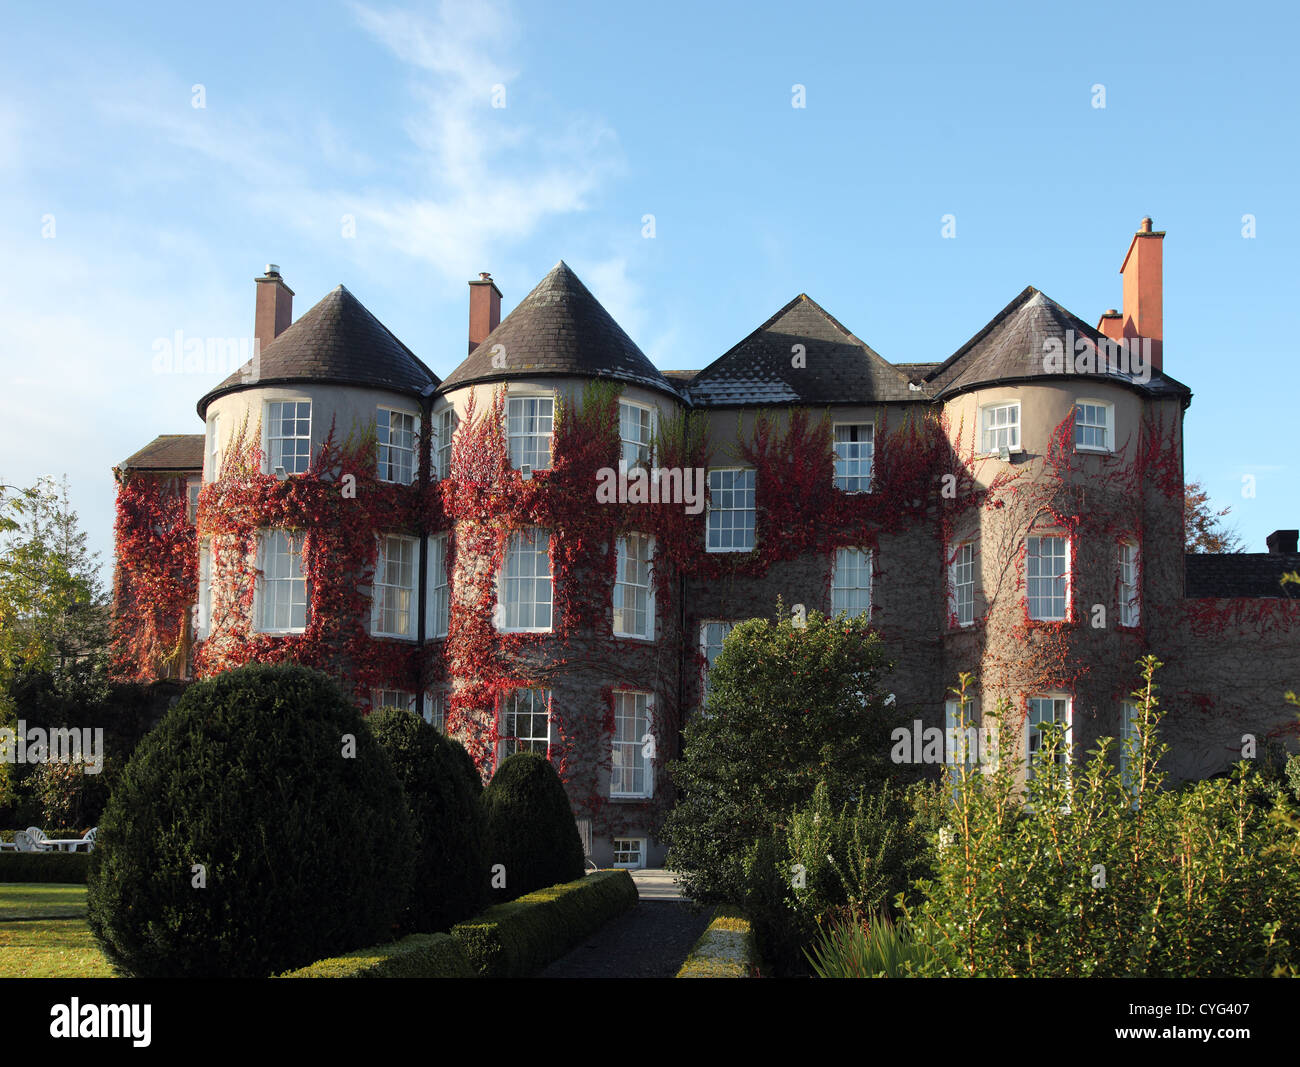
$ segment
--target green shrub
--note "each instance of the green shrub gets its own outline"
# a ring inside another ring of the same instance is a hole
[[[1158,764],[1168,748],[1157,741],[1156,659],[1142,660],[1144,687],[1137,693],[1139,720],[1128,746],[1129,782],[1117,775],[1105,737],[1084,766],[1063,766],[1055,759],[1063,743],[1062,728],[1047,728],[1025,795],[1021,795],[1015,760],[1003,760],[990,772],[962,773],[945,839],[937,851],[934,878],[921,884],[923,903],[903,913],[936,952],[919,966],[922,974],[1010,977],[1265,977],[1300,960],[1300,843],[1285,821],[1295,810],[1279,789],[1272,790],[1274,810],[1263,809],[1259,776],[1244,762],[1228,778],[1197,782],[1185,790],[1163,791]],[[1021,751],[1005,705],[997,712],[1002,751]]]
[[[883,681],[890,668],[880,640],[867,619],[809,613],[800,628],[778,604],[779,621],[751,619],[733,628],[711,669],[707,713],[693,717],[686,727],[683,759],[670,765],[671,774],[682,794],[665,822],[665,836],[669,842],[668,866],[679,872],[686,893],[697,902],[746,903],[755,853],[795,808],[809,803],[819,782],[825,782],[833,808],[875,791],[886,780],[915,774],[914,768],[900,768],[889,761],[889,734],[900,713],[888,703]]]
[[[397,942],[357,950],[346,955],[318,961],[309,966],[279,975],[283,978],[471,978],[476,976],[459,945],[448,933],[412,934]]]
[[[84,852],[71,853],[61,852],[20,853],[12,851],[0,852],[0,882],[86,884],[90,854]]]
[[[585,869],[583,845],[564,786],[549,761],[537,753],[516,753],[502,762],[481,797],[487,820],[488,860],[495,878],[497,865],[504,867],[505,886],[493,888],[494,899],[505,902],[540,888],[581,878]]]
[[[410,889],[414,839],[402,790],[390,762],[351,703],[325,674],[301,667],[251,665],[194,684],[134,752],[110,798],[89,865],[88,921],[106,954],[118,968],[141,977],[265,976],[390,939]]]
[[[821,931],[807,956],[815,974],[823,978],[893,978],[913,976],[929,958],[933,950],[924,938],[914,939],[905,925],[897,926],[882,912],[865,920],[852,915],[829,921]]]
[[[890,916],[895,898],[908,893],[914,881],[931,873],[931,838],[938,827],[942,810],[941,791],[931,783],[915,783],[903,790],[887,781],[876,793],[835,809],[824,782],[818,785],[809,804],[792,812],[784,828],[755,846],[747,858],[745,910],[751,917],[763,957],[782,974],[806,973],[806,949],[827,921],[882,912]]]
[[[600,871],[568,883],[547,887],[506,903],[495,905],[473,919],[455,926],[451,932],[476,970],[483,977],[526,977],[559,958],[597,929],[637,903],[638,891],[628,871]]]
[[[758,957],[754,934],[750,923],[740,909],[720,905],[715,910],[709,925],[698,940],[677,974],[676,978],[748,978],[754,976],[758,968]]]
[[[485,847],[485,818],[480,800],[481,786],[475,773],[472,780],[457,747],[426,721],[404,709],[386,708],[371,714],[366,723],[390,758],[404,790],[417,839],[413,892],[404,921],[405,928],[421,932],[445,931],[456,922],[477,913],[488,904],[488,878]]]

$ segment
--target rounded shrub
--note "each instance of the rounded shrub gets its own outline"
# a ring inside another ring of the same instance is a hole
[[[121,970],[142,977],[263,977],[391,939],[411,887],[414,840],[405,798],[391,762],[356,710],[327,675],[303,667],[251,665],[194,684],[136,749],[108,800],[88,874],[88,921],[107,956]]]
[[[483,793],[482,800],[487,819],[489,865],[504,865],[505,887],[492,890],[498,901],[512,900],[533,890],[581,878],[585,870],[583,846],[563,783],[549,761],[536,753],[516,753],[502,762]]]
[[[418,934],[443,931],[486,907],[488,888],[484,817],[480,800],[481,786],[477,773],[466,767],[466,751],[416,715],[404,709],[386,708],[372,713],[365,722],[389,756],[405,793],[416,837],[414,887],[403,925]]]

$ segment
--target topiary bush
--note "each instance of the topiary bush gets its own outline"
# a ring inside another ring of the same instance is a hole
[[[584,849],[563,783],[549,761],[536,753],[517,753],[502,761],[482,795],[487,822],[488,861],[491,866],[504,865],[505,886],[493,885],[493,899],[505,902],[541,888],[582,878],[585,872]]]
[[[485,820],[480,798],[482,789],[477,773],[466,766],[466,751],[416,715],[404,709],[386,708],[372,713],[365,721],[390,758],[405,793],[416,837],[414,890],[402,925],[420,934],[448,930],[453,924],[480,911],[488,902],[488,871],[485,849]]]
[[[88,920],[93,933],[117,969],[142,977],[263,977],[391,939],[410,890],[415,845],[407,805],[391,761],[333,681],[320,672],[297,666],[251,665],[194,684],[135,750],[111,796],[102,819],[88,877]]]

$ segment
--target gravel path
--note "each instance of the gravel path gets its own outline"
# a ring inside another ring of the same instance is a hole
[[[538,977],[547,978],[672,978],[707,925],[712,908],[694,912],[685,901],[651,901],[641,900],[629,911],[598,930],[575,949],[543,970]]]

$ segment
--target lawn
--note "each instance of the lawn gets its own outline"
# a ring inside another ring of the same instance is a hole
[[[0,883],[0,978],[113,977],[113,972],[94,940],[85,921],[86,886],[82,885]]]

